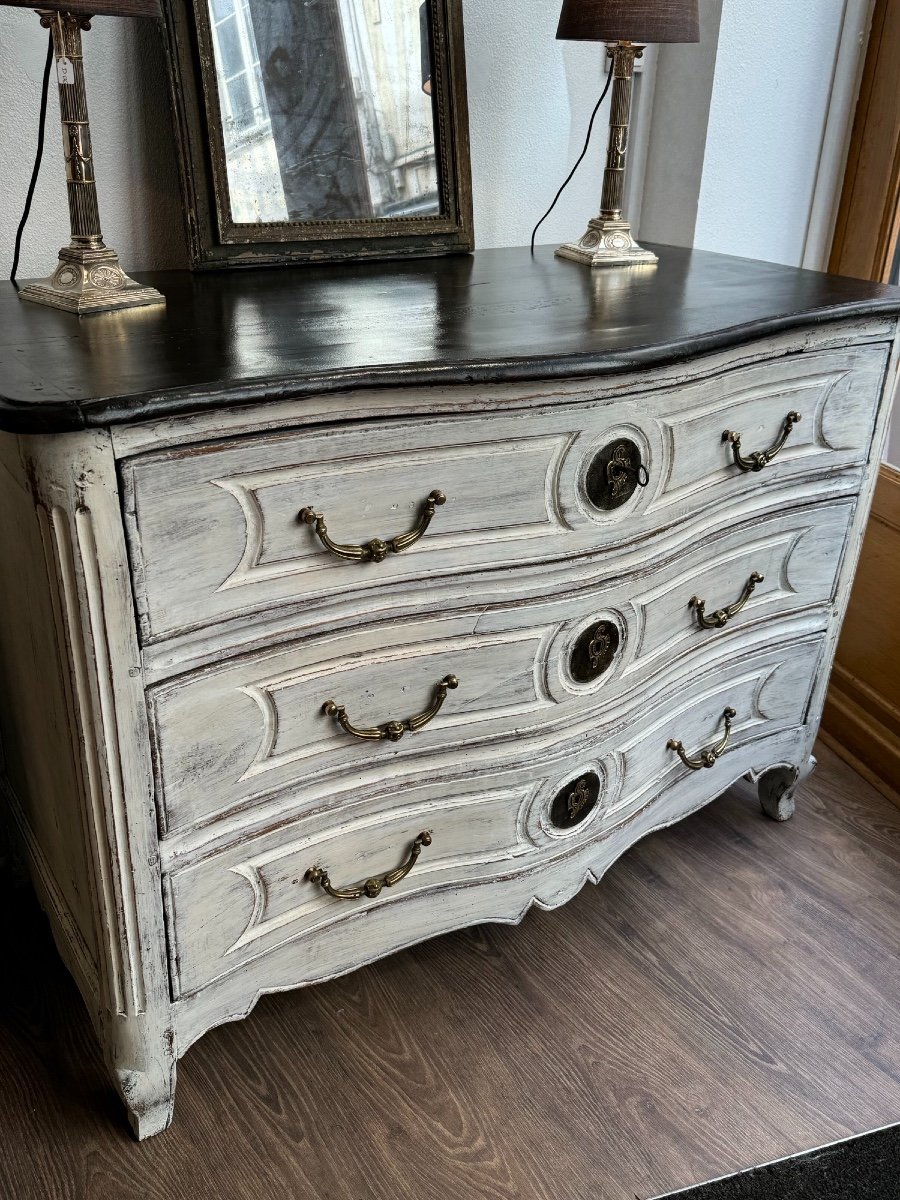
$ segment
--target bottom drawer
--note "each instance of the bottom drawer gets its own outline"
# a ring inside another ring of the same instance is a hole
[[[646,702],[631,707],[629,718],[562,745],[523,739],[520,766],[493,772],[483,759],[479,778],[426,778],[412,786],[361,796],[356,802],[314,812],[201,857],[166,863],[165,892],[176,997],[196,992],[222,977],[248,967],[248,983],[266,987],[261,959],[295,941],[289,982],[296,984],[322,977],[328,936],[343,941],[335,961],[356,965],[444,930],[446,904],[459,913],[461,890],[467,898],[456,926],[490,919],[498,914],[490,885],[558,866],[561,894],[571,871],[589,876],[592,844],[606,856],[620,830],[623,850],[635,838],[629,827],[638,815],[658,804],[663,825],[711,800],[748,769],[746,749],[762,745],[758,761],[765,762],[765,740],[803,726],[824,643],[820,634],[796,638],[785,626],[780,644],[747,652],[738,663],[728,660],[646,689]],[[397,912],[416,898],[407,923]],[[580,884],[573,875],[569,894]]]

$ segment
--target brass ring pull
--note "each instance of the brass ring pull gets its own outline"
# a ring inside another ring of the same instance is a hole
[[[408,875],[416,864],[422,848],[431,845],[433,839],[429,831],[423,831],[416,838],[412,844],[406,861],[398,868],[381,876],[371,878],[356,886],[345,888],[335,888],[331,883],[327,870],[317,865],[308,869],[305,876],[308,881],[318,885],[329,895],[337,899],[348,900],[359,899],[363,897],[376,898],[385,887],[393,887]]]
[[[686,766],[692,770],[699,770],[713,767],[717,761],[721,757],[728,745],[730,738],[733,720],[737,714],[733,708],[728,707],[724,711],[725,732],[720,742],[714,746],[700,752],[698,758],[691,758],[685,752],[682,742],[672,739],[667,742],[667,748],[676,752]]]
[[[381,562],[391,553],[401,553],[420,540],[428,528],[435,514],[435,508],[444,504],[446,500],[445,492],[435,489],[430,493],[425,502],[417,524],[412,530],[396,536],[388,541],[376,537],[364,545],[345,545],[334,542],[328,535],[324,515],[316,512],[310,507],[305,507],[297,514],[302,522],[315,526],[315,532],[326,549],[336,556],[344,559],[361,562]]]
[[[730,443],[735,464],[744,472],[759,472],[771,462],[783,448],[795,424],[801,421],[801,414],[791,410],[786,416],[780,436],[774,445],[767,450],[753,453],[748,457],[744,457],[741,453],[741,433],[726,430],[723,434],[723,442]]]
[[[645,465],[639,459],[637,468],[633,464],[627,444],[621,444],[615,448],[606,469],[607,473],[607,483],[609,494],[614,501],[620,499],[627,490],[629,478],[635,478],[638,487],[645,488],[649,485],[649,473]]]
[[[750,576],[739,600],[730,606],[717,610],[708,616],[705,611],[705,602],[696,596],[692,597],[689,602],[689,607],[695,611],[700,629],[724,628],[730,620],[742,610],[749,600],[758,584],[764,582],[764,576],[754,571]]]
[[[347,733],[364,740],[382,740],[399,741],[407,731],[413,733],[417,732],[430,722],[440,710],[446,698],[448,691],[456,689],[459,685],[459,679],[453,674],[445,676],[437,686],[434,700],[428,709],[422,713],[402,721],[391,721],[381,726],[370,728],[357,728],[352,724],[347,716],[345,708],[330,700],[324,704],[323,711],[326,715],[335,719]]]

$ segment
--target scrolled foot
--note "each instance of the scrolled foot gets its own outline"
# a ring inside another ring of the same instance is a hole
[[[810,775],[816,764],[816,760],[812,756],[802,767],[784,766],[775,767],[763,773],[758,780],[758,795],[763,812],[772,819],[781,822],[789,820],[795,813],[795,795],[797,787]]]
[[[131,1108],[127,1110],[128,1121],[136,1139],[142,1141],[162,1132],[168,1128],[172,1121],[174,1109],[174,1098],[158,1102],[154,1105],[146,1105],[140,1108]]]
[[[126,1106],[128,1119],[135,1136],[140,1141],[164,1131],[171,1124],[174,1108],[174,1089],[175,1081],[173,1068],[171,1074],[162,1074],[156,1079],[145,1073],[120,1070],[116,1072],[118,1089]]]

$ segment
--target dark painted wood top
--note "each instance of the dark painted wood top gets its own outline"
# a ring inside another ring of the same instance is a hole
[[[558,258],[545,246],[533,261],[526,249],[481,251],[472,256],[208,274],[169,272],[139,275],[165,293],[168,307],[80,318],[20,300],[12,284],[0,286],[0,428],[24,432],[55,431],[113,424],[354,387],[504,381],[598,375],[669,363],[778,331],[874,313],[900,314],[900,289],[701,251],[658,246],[659,267],[595,272]]]

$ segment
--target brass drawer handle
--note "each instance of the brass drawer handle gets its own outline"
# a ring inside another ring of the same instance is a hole
[[[728,607],[717,610],[708,616],[705,611],[705,602],[696,596],[692,597],[689,602],[689,607],[695,611],[700,629],[724,628],[730,620],[742,610],[749,600],[758,584],[764,582],[764,576],[754,571],[749,578],[741,596],[737,602]]]
[[[435,508],[446,503],[446,495],[436,488],[427,497],[415,528],[386,541],[376,538],[363,545],[345,545],[334,542],[328,535],[324,515],[316,512],[310,507],[304,507],[298,515],[300,520],[307,524],[315,526],[315,532],[326,549],[336,556],[344,559],[361,562],[381,562],[391,553],[401,553],[420,540],[428,528],[435,514]]]
[[[348,900],[355,900],[363,897],[376,898],[385,887],[393,887],[408,875],[416,864],[422,848],[431,845],[433,839],[429,831],[423,831],[416,838],[412,844],[406,861],[398,868],[381,876],[371,878],[356,886],[345,888],[335,888],[331,883],[327,870],[318,866],[310,867],[306,873],[306,880],[318,885],[329,895],[337,899]]]
[[[734,461],[737,466],[744,472],[759,472],[771,462],[783,448],[795,424],[801,421],[801,414],[791,410],[786,416],[780,437],[773,446],[767,450],[754,453],[745,458],[741,453],[741,433],[726,430],[723,434],[723,441],[731,445]]]
[[[459,679],[453,674],[444,677],[437,686],[435,696],[431,705],[425,712],[402,721],[391,721],[381,726],[372,728],[360,728],[354,727],[347,716],[345,708],[330,700],[324,704],[323,711],[326,715],[335,719],[347,733],[364,740],[382,740],[399,741],[407,731],[415,733],[429,723],[439,712],[446,698],[448,691],[456,689],[459,685]]]
[[[672,739],[667,742],[667,748],[676,752],[684,764],[692,770],[699,770],[713,767],[717,761],[721,757],[728,745],[730,738],[733,720],[737,714],[733,708],[728,707],[724,711],[725,732],[720,742],[714,746],[700,752],[698,757],[694,759],[688,756],[685,751],[682,742]]]

